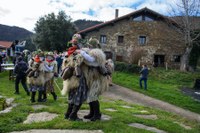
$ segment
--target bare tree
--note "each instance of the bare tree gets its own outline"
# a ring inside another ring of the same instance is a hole
[[[195,20],[200,14],[200,0],[175,0],[175,4],[172,6],[171,4],[173,16],[177,16],[175,17],[173,17],[175,22],[179,23],[181,28],[181,33],[183,34],[184,38],[185,47],[185,51],[183,55],[182,56],[181,61],[180,70],[185,71],[187,71],[189,67],[190,69],[189,63],[189,59],[190,53],[193,47],[194,42],[200,35],[200,34],[194,34],[196,28],[200,28],[200,27],[197,27]],[[191,36],[191,35],[196,35],[192,37]]]

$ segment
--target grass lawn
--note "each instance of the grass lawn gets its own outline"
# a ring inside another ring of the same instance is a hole
[[[146,91],[142,89],[140,89],[139,84],[139,74],[131,73],[115,72],[113,75],[113,82],[117,84],[131,89],[142,93],[149,96],[162,100],[180,107],[200,114],[200,102],[196,101],[190,97],[182,93],[181,88],[184,87],[192,88],[194,84],[196,78],[200,78],[200,73],[196,73],[182,72],[175,70],[170,70],[166,71],[165,69],[159,68],[157,69],[152,70],[149,72],[148,87],[148,91]]]
[[[128,124],[133,123],[139,123],[158,128],[158,129],[163,130],[170,133],[179,133],[177,132],[186,133],[199,133],[200,129],[200,124],[196,122],[187,120],[181,117],[174,114],[159,110],[147,107],[137,105],[133,104],[129,104],[119,100],[115,101],[110,99],[105,99],[104,100],[102,96],[100,101],[101,105],[101,112],[112,117],[109,121],[84,122],[74,122],[64,119],[64,113],[67,107],[67,97],[64,98],[60,96],[58,87],[56,90],[59,97],[57,101],[54,101],[51,95],[48,97],[48,101],[42,104],[48,106],[46,108],[35,110],[32,107],[32,105],[37,105],[38,103],[31,104],[28,97],[20,85],[20,95],[14,95],[14,81],[8,81],[8,72],[0,73],[0,95],[5,96],[9,98],[11,97],[15,98],[14,102],[18,104],[17,107],[14,107],[11,112],[4,114],[0,114],[0,133],[15,131],[19,131],[31,129],[82,129],[95,130],[99,129],[106,133],[150,133],[150,131],[145,130],[132,127],[128,126]],[[23,124],[23,122],[30,113],[45,112],[49,112],[58,114],[58,117],[57,117],[51,121],[29,124]],[[116,84],[119,79],[115,78],[119,74],[127,80],[122,79],[125,84],[122,85],[127,85],[131,88],[137,89],[138,85],[133,83],[137,80],[136,75],[132,75],[115,72],[114,76],[114,81]],[[135,114],[153,114],[157,115],[158,119],[156,120],[151,120],[140,118],[133,116]],[[150,91],[146,92],[149,96],[152,92],[151,91],[153,87],[157,86],[157,90],[162,83],[155,83],[151,85],[149,80],[149,90]],[[182,127],[178,124],[173,122],[177,122],[191,127],[192,129],[188,130]],[[117,110],[116,112],[105,111],[106,108],[111,108]],[[58,85],[62,88],[62,79],[57,80]],[[87,109],[89,108],[87,104],[83,104],[81,109]],[[127,105],[132,108],[123,108],[122,105]],[[148,112],[140,112],[144,110]],[[130,78],[129,82],[127,77]]]

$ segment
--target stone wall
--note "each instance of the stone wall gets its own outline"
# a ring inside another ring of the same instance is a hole
[[[139,49],[143,49],[143,55],[140,60],[140,63],[144,63],[147,64],[152,65],[154,61],[154,55],[164,55],[165,64],[166,62],[169,66],[178,67],[179,67],[180,63],[178,63],[174,62],[174,55],[182,55],[184,51],[184,45],[183,38],[176,29],[176,27],[174,27],[162,21],[153,21],[147,22],[143,21],[138,22],[125,19],[118,22],[88,33],[87,34],[86,38],[95,37],[100,40],[100,35],[106,35],[107,39],[107,43],[103,45],[103,50],[108,52],[112,52],[113,56],[113,58],[115,61],[117,56],[122,56],[123,61],[128,62],[130,62],[132,58],[134,50]],[[146,44],[142,46],[140,45],[139,44],[139,36],[146,36],[147,40]],[[119,35],[124,36],[124,42],[121,44],[117,42],[117,39]]]

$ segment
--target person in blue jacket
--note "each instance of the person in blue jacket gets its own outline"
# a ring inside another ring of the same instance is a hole
[[[142,87],[142,81],[144,81],[144,89],[147,90],[147,80],[149,71],[147,65],[143,65],[142,68],[142,70],[140,72],[141,76],[140,74],[140,81],[139,79],[140,87],[141,89]]]

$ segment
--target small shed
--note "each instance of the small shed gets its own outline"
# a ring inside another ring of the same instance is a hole
[[[6,51],[6,55],[8,56],[12,56],[10,57],[14,56],[14,51],[12,46],[13,44],[13,42],[7,41],[0,41],[0,51],[4,51],[5,50]]]

